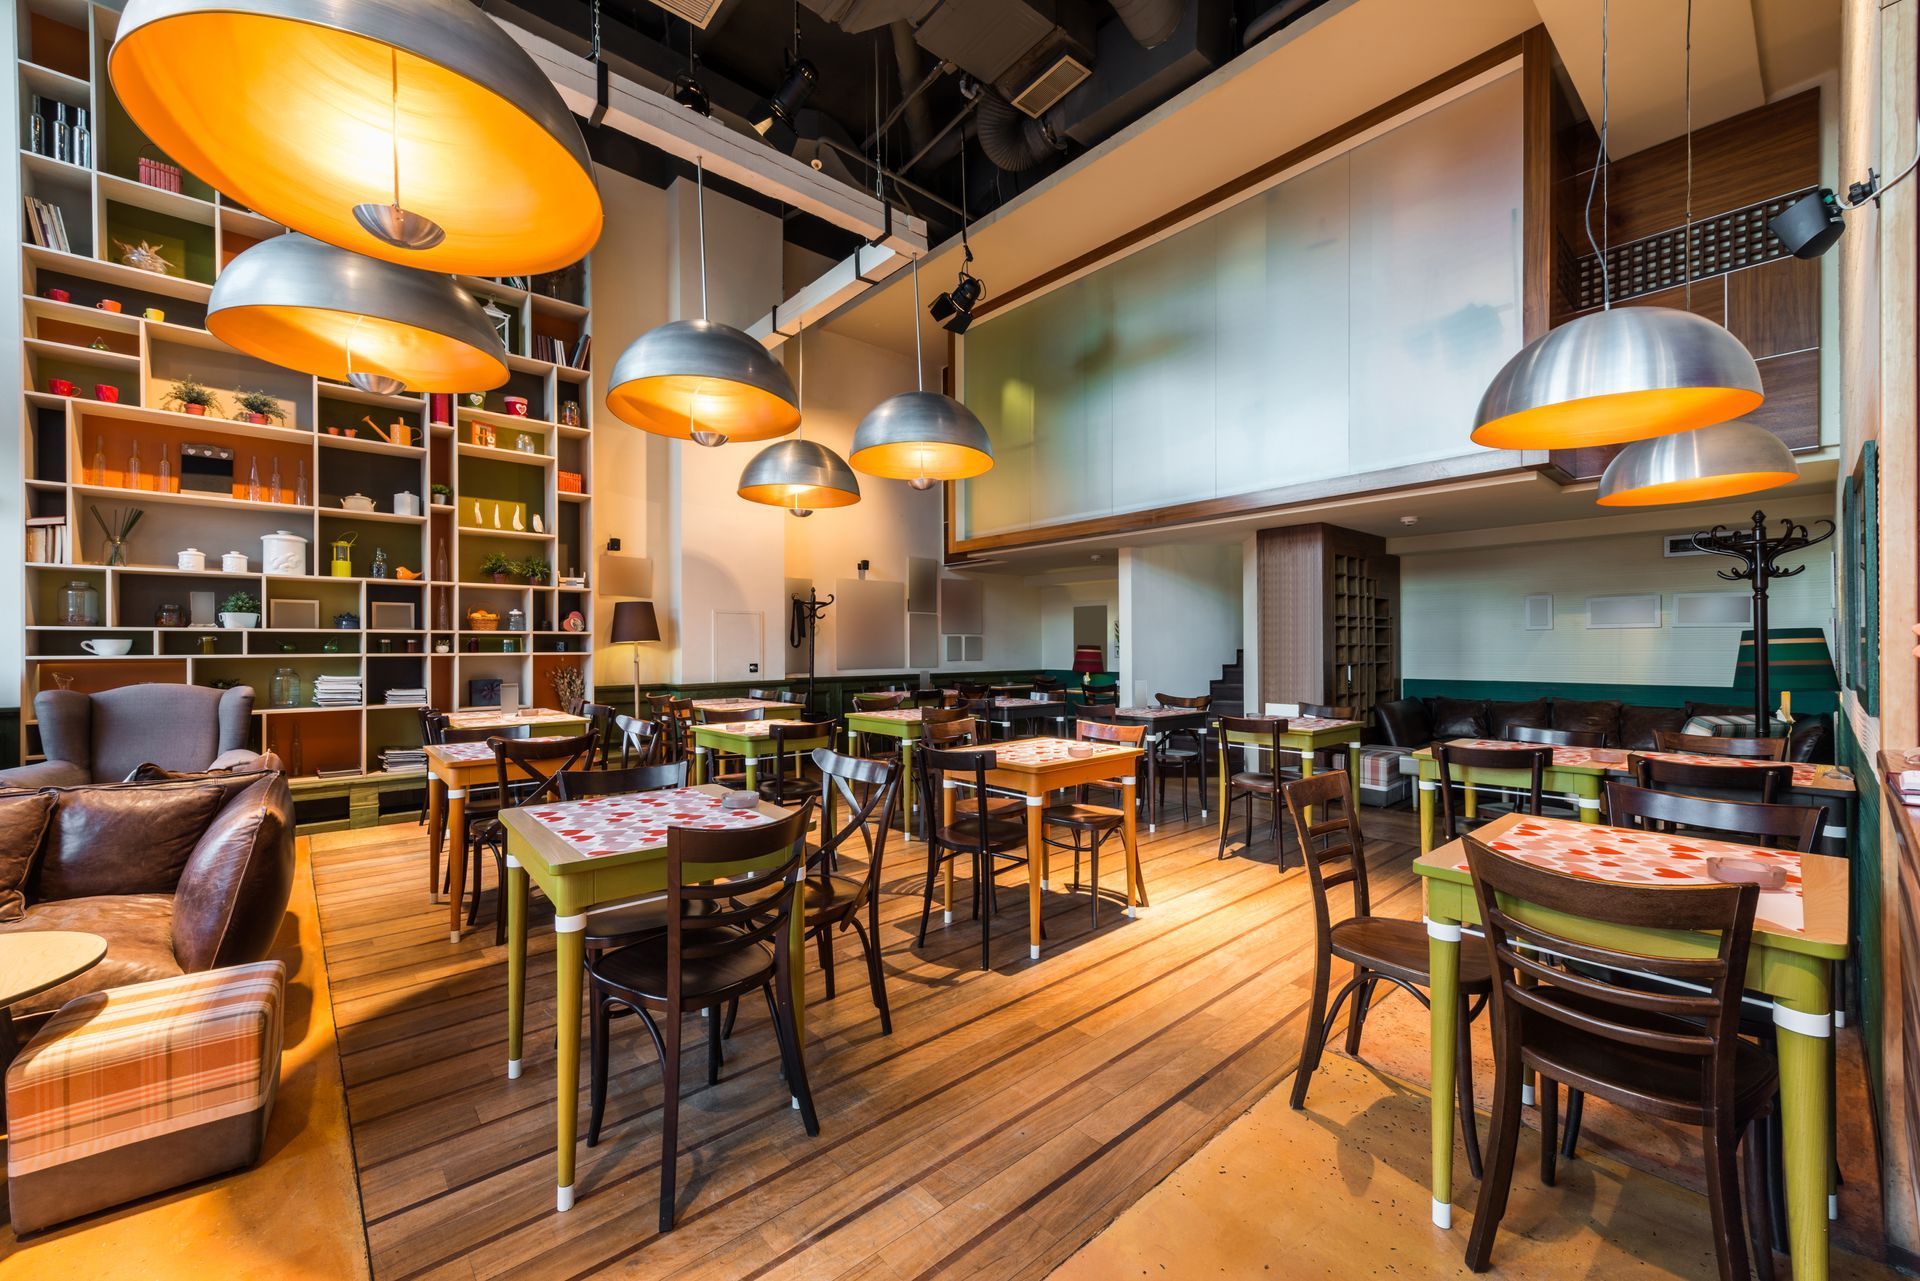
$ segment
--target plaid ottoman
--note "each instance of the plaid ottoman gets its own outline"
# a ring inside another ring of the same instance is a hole
[[[1363,746],[1359,750],[1360,779],[1359,784],[1362,803],[1382,807],[1405,801],[1411,793],[1410,779],[1402,772],[1401,761],[1406,755],[1402,748],[1387,746]]]
[[[15,1232],[28,1232],[250,1164],[260,1152],[279,1077],[285,974],[281,961],[269,961],[136,984],[77,997],[57,1011],[6,1071],[8,1198]]]

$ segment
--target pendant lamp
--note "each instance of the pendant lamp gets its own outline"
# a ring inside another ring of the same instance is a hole
[[[467,0],[129,0],[107,62],[115,94],[152,144],[220,192],[273,220],[343,248],[424,269],[495,276],[553,271],[584,258],[601,232],[602,206],[580,129],[548,77],[496,22]]]
[[[621,353],[611,374],[606,406],[616,417],[647,432],[715,447],[730,441],[760,441],[783,436],[797,427],[800,417],[793,386],[780,362],[742,330],[707,320],[707,299],[703,162],[696,162],[702,319],[670,322],[644,333]]]
[[[1598,152],[1588,195],[1588,238],[1602,275],[1603,310],[1556,327],[1523,348],[1496,375],[1479,403],[1471,440],[1486,447],[1520,450],[1570,449],[1627,442],[1709,426],[1751,412],[1765,400],[1760,375],[1751,354],[1726,328],[1686,311],[1646,306],[1612,308],[1607,255],[1592,236],[1590,215],[1593,191],[1608,164],[1608,4],[1602,4],[1602,106]]]
[[[1643,506],[1700,501],[1744,495],[1794,482],[1800,473],[1789,449],[1778,436],[1753,423],[1735,421],[1634,443],[1619,453],[1605,469],[1596,502],[1604,506]]]
[[[507,351],[479,305],[447,275],[408,268],[349,252],[295,232],[265,240],[236,256],[215,282],[208,305],[207,328],[215,337],[240,351],[273,363],[384,394],[471,391],[496,387],[508,380]]]
[[[777,441],[756,455],[743,471],[737,491],[739,496],[753,502],[786,508],[794,517],[807,518],[817,508],[849,506],[861,500],[858,482],[849,465],[828,447],[802,438]],[[799,356],[799,392],[803,411],[804,379],[804,327],[797,336]]]
[[[918,257],[913,262],[914,303],[912,317],[916,342],[916,377],[921,389],[896,395],[880,403],[863,418],[854,435],[849,460],[854,469],[879,477],[908,480],[913,488],[924,491],[937,481],[965,479],[986,473],[994,464],[991,439],[978,418],[956,399],[923,390],[924,365],[921,350]]]

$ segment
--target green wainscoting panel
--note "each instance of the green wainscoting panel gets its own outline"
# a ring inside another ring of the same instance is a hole
[[[1729,687],[1605,684],[1560,684],[1532,681],[1504,681],[1409,678],[1402,682],[1405,697],[1431,697],[1476,698],[1501,701],[1526,701],[1541,698],[1556,698],[1581,701],[1612,700],[1639,706],[1678,707],[1691,703],[1722,704],[1735,707],[1751,707],[1751,696]],[[1814,714],[1837,711],[1837,694],[1827,691],[1794,693],[1791,706],[1796,713]]]
[[[1852,893],[1857,989],[1854,996],[1875,1097],[1885,1100],[1885,1080],[1881,1049],[1881,1031],[1885,1024],[1882,942],[1888,924],[1881,891],[1882,851],[1880,845],[1881,799],[1872,761],[1868,760],[1855,739],[1850,721],[1842,715],[1837,720],[1837,762],[1851,769],[1857,788],[1855,819],[1851,835]]]

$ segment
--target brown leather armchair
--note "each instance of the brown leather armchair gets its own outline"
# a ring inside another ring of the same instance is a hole
[[[80,930],[101,935],[109,946],[101,963],[68,983],[11,1007],[16,1018],[48,1014],[78,994],[263,959],[281,926],[292,883],[294,818],[291,794],[281,772],[212,775],[163,782],[91,786],[0,794],[0,934],[38,930]]]
[[[227,769],[254,764],[254,754],[247,747],[255,691],[245,685],[223,690],[194,685],[154,683],[121,687],[92,694],[68,690],[43,690],[35,696],[34,711],[46,760],[0,772],[0,784],[21,787],[63,787],[124,781],[138,765],[151,763],[176,772]]]

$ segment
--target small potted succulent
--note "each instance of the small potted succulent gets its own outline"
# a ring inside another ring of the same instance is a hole
[[[491,578],[496,584],[505,584],[521,568],[516,562],[502,553],[490,552],[483,557],[480,566],[480,571]]]
[[[536,555],[518,563],[517,570],[532,585],[545,585],[552,570],[547,561]]]
[[[160,402],[162,408],[204,417],[217,407],[217,398],[214,392],[200,384],[191,375],[175,381]]]
[[[222,603],[218,617],[222,628],[235,629],[253,628],[258,624],[260,606],[257,597],[248,591],[240,590],[229,594]]]
[[[440,483],[434,483],[429,486],[432,503],[436,505],[451,505],[452,491],[448,485]]]
[[[265,425],[272,421],[284,422],[286,415],[278,399],[261,390],[237,393],[235,419],[259,425]]]

